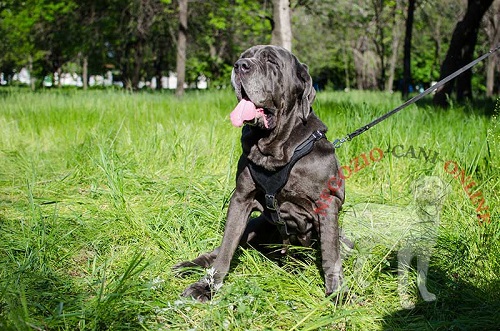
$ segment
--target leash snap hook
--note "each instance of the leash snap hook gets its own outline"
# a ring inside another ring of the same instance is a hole
[[[349,136],[345,136],[345,137],[338,139],[334,140],[333,143],[334,148],[336,149],[340,148],[342,144],[348,141],[350,141]]]

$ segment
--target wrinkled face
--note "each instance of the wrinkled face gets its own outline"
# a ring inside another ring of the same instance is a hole
[[[291,116],[297,116],[303,120],[307,118],[315,95],[311,78],[308,73],[307,66],[300,63],[292,53],[280,47],[272,46],[254,46],[243,53],[234,65],[231,79],[239,104],[230,116],[234,126],[239,126],[246,124],[255,125],[263,129],[272,130],[280,125],[279,121],[289,120]]]
[[[413,183],[413,189],[415,200],[417,203],[425,205],[433,205],[440,204],[447,193],[447,188],[444,183],[439,177],[433,176],[424,176],[421,177]]]

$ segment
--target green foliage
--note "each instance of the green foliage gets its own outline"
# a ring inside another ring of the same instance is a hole
[[[424,105],[410,107],[341,147],[337,153],[343,165],[376,147],[386,151],[398,144],[438,151],[437,162],[426,162],[422,157],[396,157],[388,151],[380,162],[371,163],[347,180],[347,205],[369,201],[400,206],[407,202],[408,182],[423,173],[436,173],[449,183],[451,190],[442,211],[438,242],[429,271],[429,289],[439,297],[435,303],[417,302],[417,308],[408,312],[400,308],[397,292],[397,271],[390,253],[382,247],[377,248],[361,273],[354,273],[352,256],[343,263],[352,304],[337,305],[324,298],[322,277],[316,264],[316,251],[312,249],[293,249],[297,253],[279,262],[272,261],[253,250],[239,250],[225,284],[211,303],[201,304],[178,297],[182,290],[202,275],[202,271],[186,278],[175,278],[170,269],[172,265],[218,245],[222,236],[228,199],[234,187],[234,176],[240,149],[240,130],[231,127],[228,114],[235,104],[234,94],[226,90],[208,93],[189,92],[182,101],[167,93],[129,93],[108,90],[84,92],[64,89],[40,93],[28,93],[21,89],[1,89],[0,140],[0,330],[46,329],[51,330],[164,329],[235,330],[368,330],[495,329],[500,323],[498,270],[500,251],[499,197],[495,190],[500,184],[499,124],[497,119],[486,116],[482,110],[472,105],[440,112]],[[329,127],[328,136],[331,140],[357,128],[401,103],[399,95],[369,92],[341,93],[319,92],[314,108]],[[445,160],[455,160],[476,183],[485,197],[492,218],[489,224],[479,225],[474,206],[458,180],[443,170]],[[366,280],[366,288],[358,283],[359,278]]]
[[[29,61],[40,64],[32,70],[39,75],[44,72],[53,72],[73,56],[75,44],[73,38],[74,27],[70,24],[74,21],[74,12],[78,5],[71,1],[62,2],[58,1],[13,1],[0,9],[0,31],[5,31],[5,45],[9,51],[0,58],[1,69],[4,69],[4,65],[11,60],[18,70],[23,66],[27,66]],[[61,62],[55,69],[51,61]]]
[[[51,76],[68,63],[73,63],[77,73],[81,74],[83,59],[88,59],[89,74],[102,74],[111,69],[128,88],[136,89],[141,81],[147,81],[174,71],[176,66],[176,43],[178,24],[178,3],[170,0],[124,1],[111,0],[59,1],[12,0],[0,2],[0,31],[2,38],[0,45],[0,69],[8,80],[23,67],[29,67],[40,83],[44,76]],[[387,89],[388,81],[393,77],[393,89],[397,89],[402,76],[402,57],[406,4],[403,0],[371,1],[292,1],[293,50],[307,65],[319,89]],[[270,43],[272,27],[272,1],[212,0],[210,1],[189,1],[188,38],[186,73],[187,83],[193,85],[201,74],[209,79],[209,87],[220,88],[229,80],[232,65],[240,53],[252,45]],[[412,68],[414,85],[428,86],[439,77],[440,65],[445,55],[453,28],[465,9],[465,1],[444,0],[439,2],[417,1],[412,47]],[[482,94],[484,90],[485,66],[477,66],[473,80],[473,88]],[[477,53],[489,48],[489,40],[480,30]]]
[[[256,44],[265,44],[270,42],[271,28],[269,18],[271,12],[258,1],[237,1],[220,0],[214,1],[195,2],[189,6],[200,16],[190,18],[189,26],[191,41],[188,51],[188,65],[187,70],[192,82],[201,74],[205,75],[210,81],[212,87],[219,87],[227,85],[233,65],[239,54],[249,47]]]

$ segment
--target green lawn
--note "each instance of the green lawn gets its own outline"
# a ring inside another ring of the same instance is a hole
[[[429,271],[429,289],[438,296],[433,303],[418,301],[415,310],[401,309],[397,292],[397,272],[395,256],[382,247],[375,249],[361,275],[353,272],[354,257],[347,258],[344,264],[345,280],[356,297],[351,304],[335,305],[324,298],[323,281],[315,263],[316,255],[313,250],[300,250],[300,258],[290,257],[280,262],[272,261],[252,250],[239,250],[223,287],[209,304],[200,304],[178,296],[187,285],[201,277],[203,272],[183,278],[174,277],[170,266],[218,246],[222,237],[227,203],[233,189],[236,165],[241,149],[239,143],[240,130],[231,126],[228,115],[237,102],[231,91],[189,93],[181,101],[170,94],[128,93],[116,91],[53,91],[34,93],[0,88],[0,330],[336,330],[494,330],[500,326],[500,124],[493,114],[495,105],[457,107],[442,112],[424,104],[408,108],[338,149],[340,161],[348,170],[346,206],[366,202],[403,206],[409,203],[409,182],[423,175],[438,175],[452,187],[443,206],[438,240]],[[314,109],[329,127],[328,139],[341,137],[401,103],[400,95],[369,92],[323,92],[318,94]],[[358,286],[359,277],[367,281],[368,286]]]

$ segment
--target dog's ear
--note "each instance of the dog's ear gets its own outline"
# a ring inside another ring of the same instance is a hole
[[[315,98],[316,92],[313,86],[312,79],[308,71],[307,65],[305,64],[298,63],[298,78],[303,85],[303,92],[302,96],[300,100],[300,106],[299,113],[303,122],[305,122],[311,110],[311,107],[313,103]]]

